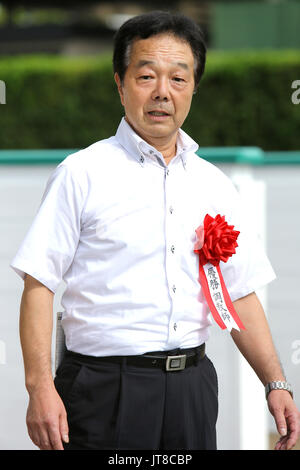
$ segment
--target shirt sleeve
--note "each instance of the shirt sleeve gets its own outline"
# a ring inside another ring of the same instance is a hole
[[[11,263],[10,267],[24,280],[26,272],[55,293],[64,275],[72,262],[79,242],[81,225],[81,214],[84,201],[83,192],[76,176],[74,168],[61,162],[49,177],[40,205],[32,223],[25,237]]]
[[[221,262],[220,266],[226,286],[232,302],[262,288],[275,279],[276,275],[267,254],[255,217],[249,213],[239,193],[230,180],[228,191],[229,198],[226,202],[229,209],[225,218],[229,225],[234,225],[234,230],[238,230],[240,233],[237,240],[238,246],[234,255],[225,263]]]

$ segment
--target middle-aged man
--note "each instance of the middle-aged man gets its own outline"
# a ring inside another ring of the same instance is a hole
[[[223,308],[228,299],[228,308],[222,318],[237,327],[231,330],[232,338],[266,387],[268,404],[281,436],[276,449],[291,449],[299,436],[299,415],[275,351],[263,309],[254,291],[274,279],[272,268],[241,208],[238,194],[229,179],[217,168],[196,155],[197,144],[180,129],[188,114],[193,96],[204,70],[206,50],[201,31],[195,23],[186,17],[165,12],[153,12],[132,18],[121,27],[116,36],[114,54],[115,79],[125,114],[115,135],[69,156],[55,168],[49,179],[37,214],[11,266],[25,281],[20,311],[20,330],[29,400],[27,424],[30,437],[40,449],[216,449],[217,379],[214,367],[204,352],[211,322],[208,305],[213,313],[212,298],[218,299],[217,308]],[[66,340],[67,351],[53,380],[51,368],[51,350],[53,298],[62,279],[67,284],[61,301],[64,309],[62,322]]]

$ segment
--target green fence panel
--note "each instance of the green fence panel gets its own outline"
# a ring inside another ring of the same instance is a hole
[[[24,150],[0,150],[0,164],[23,165],[30,165],[34,164],[38,165],[47,164],[51,164],[55,165],[58,164],[69,155],[77,151],[77,149],[59,149],[51,150],[37,149],[31,150],[28,149]]]
[[[212,2],[211,11],[211,27],[212,47],[220,50],[241,49],[260,49],[271,48],[275,49],[284,48],[296,48],[300,46],[299,24],[300,16],[300,7],[299,0],[288,0],[280,1],[276,0],[270,1],[245,1],[241,2],[233,1],[221,1]]]
[[[200,147],[196,153],[199,156],[213,163],[233,163],[255,165],[281,165],[300,164],[300,151],[283,151],[265,152],[258,147]],[[80,149],[59,149],[53,150],[35,149],[27,150],[0,150],[0,165],[57,165],[69,155]]]
[[[300,164],[300,151],[291,151],[287,152],[281,151],[273,151],[275,152],[267,151],[269,152],[265,152],[264,159],[264,165],[291,165],[295,164],[296,165]]]
[[[203,158],[207,160],[212,162],[229,163],[234,162],[238,163],[255,164],[262,164],[264,159],[264,154],[263,150],[257,147],[222,147],[218,148],[206,147],[200,147],[196,153]]]

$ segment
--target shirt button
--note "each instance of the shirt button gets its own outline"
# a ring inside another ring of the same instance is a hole
[[[141,154],[140,158],[140,162],[143,163],[144,162],[144,158]]]
[[[174,253],[175,251],[175,247],[173,244],[171,247],[171,252]]]
[[[169,175],[169,169],[167,167],[166,171],[166,175]]]
[[[174,284],[172,287],[173,292],[175,293],[176,291],[176,287]]]
[[[171,205],[169,208],[170,213],[172,214],[174,210],[174,209]]]
[[[177,329],[177,323],[174,323],[173,328],[175,332]]]

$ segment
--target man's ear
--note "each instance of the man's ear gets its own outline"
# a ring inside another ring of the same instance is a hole
[[[114,75],[114,79],[117,85],[118,90],[120,97],[121,102],[124,107],[124,99],[123,92],[123,88],[120,77],[119,76],[117,72]]]

